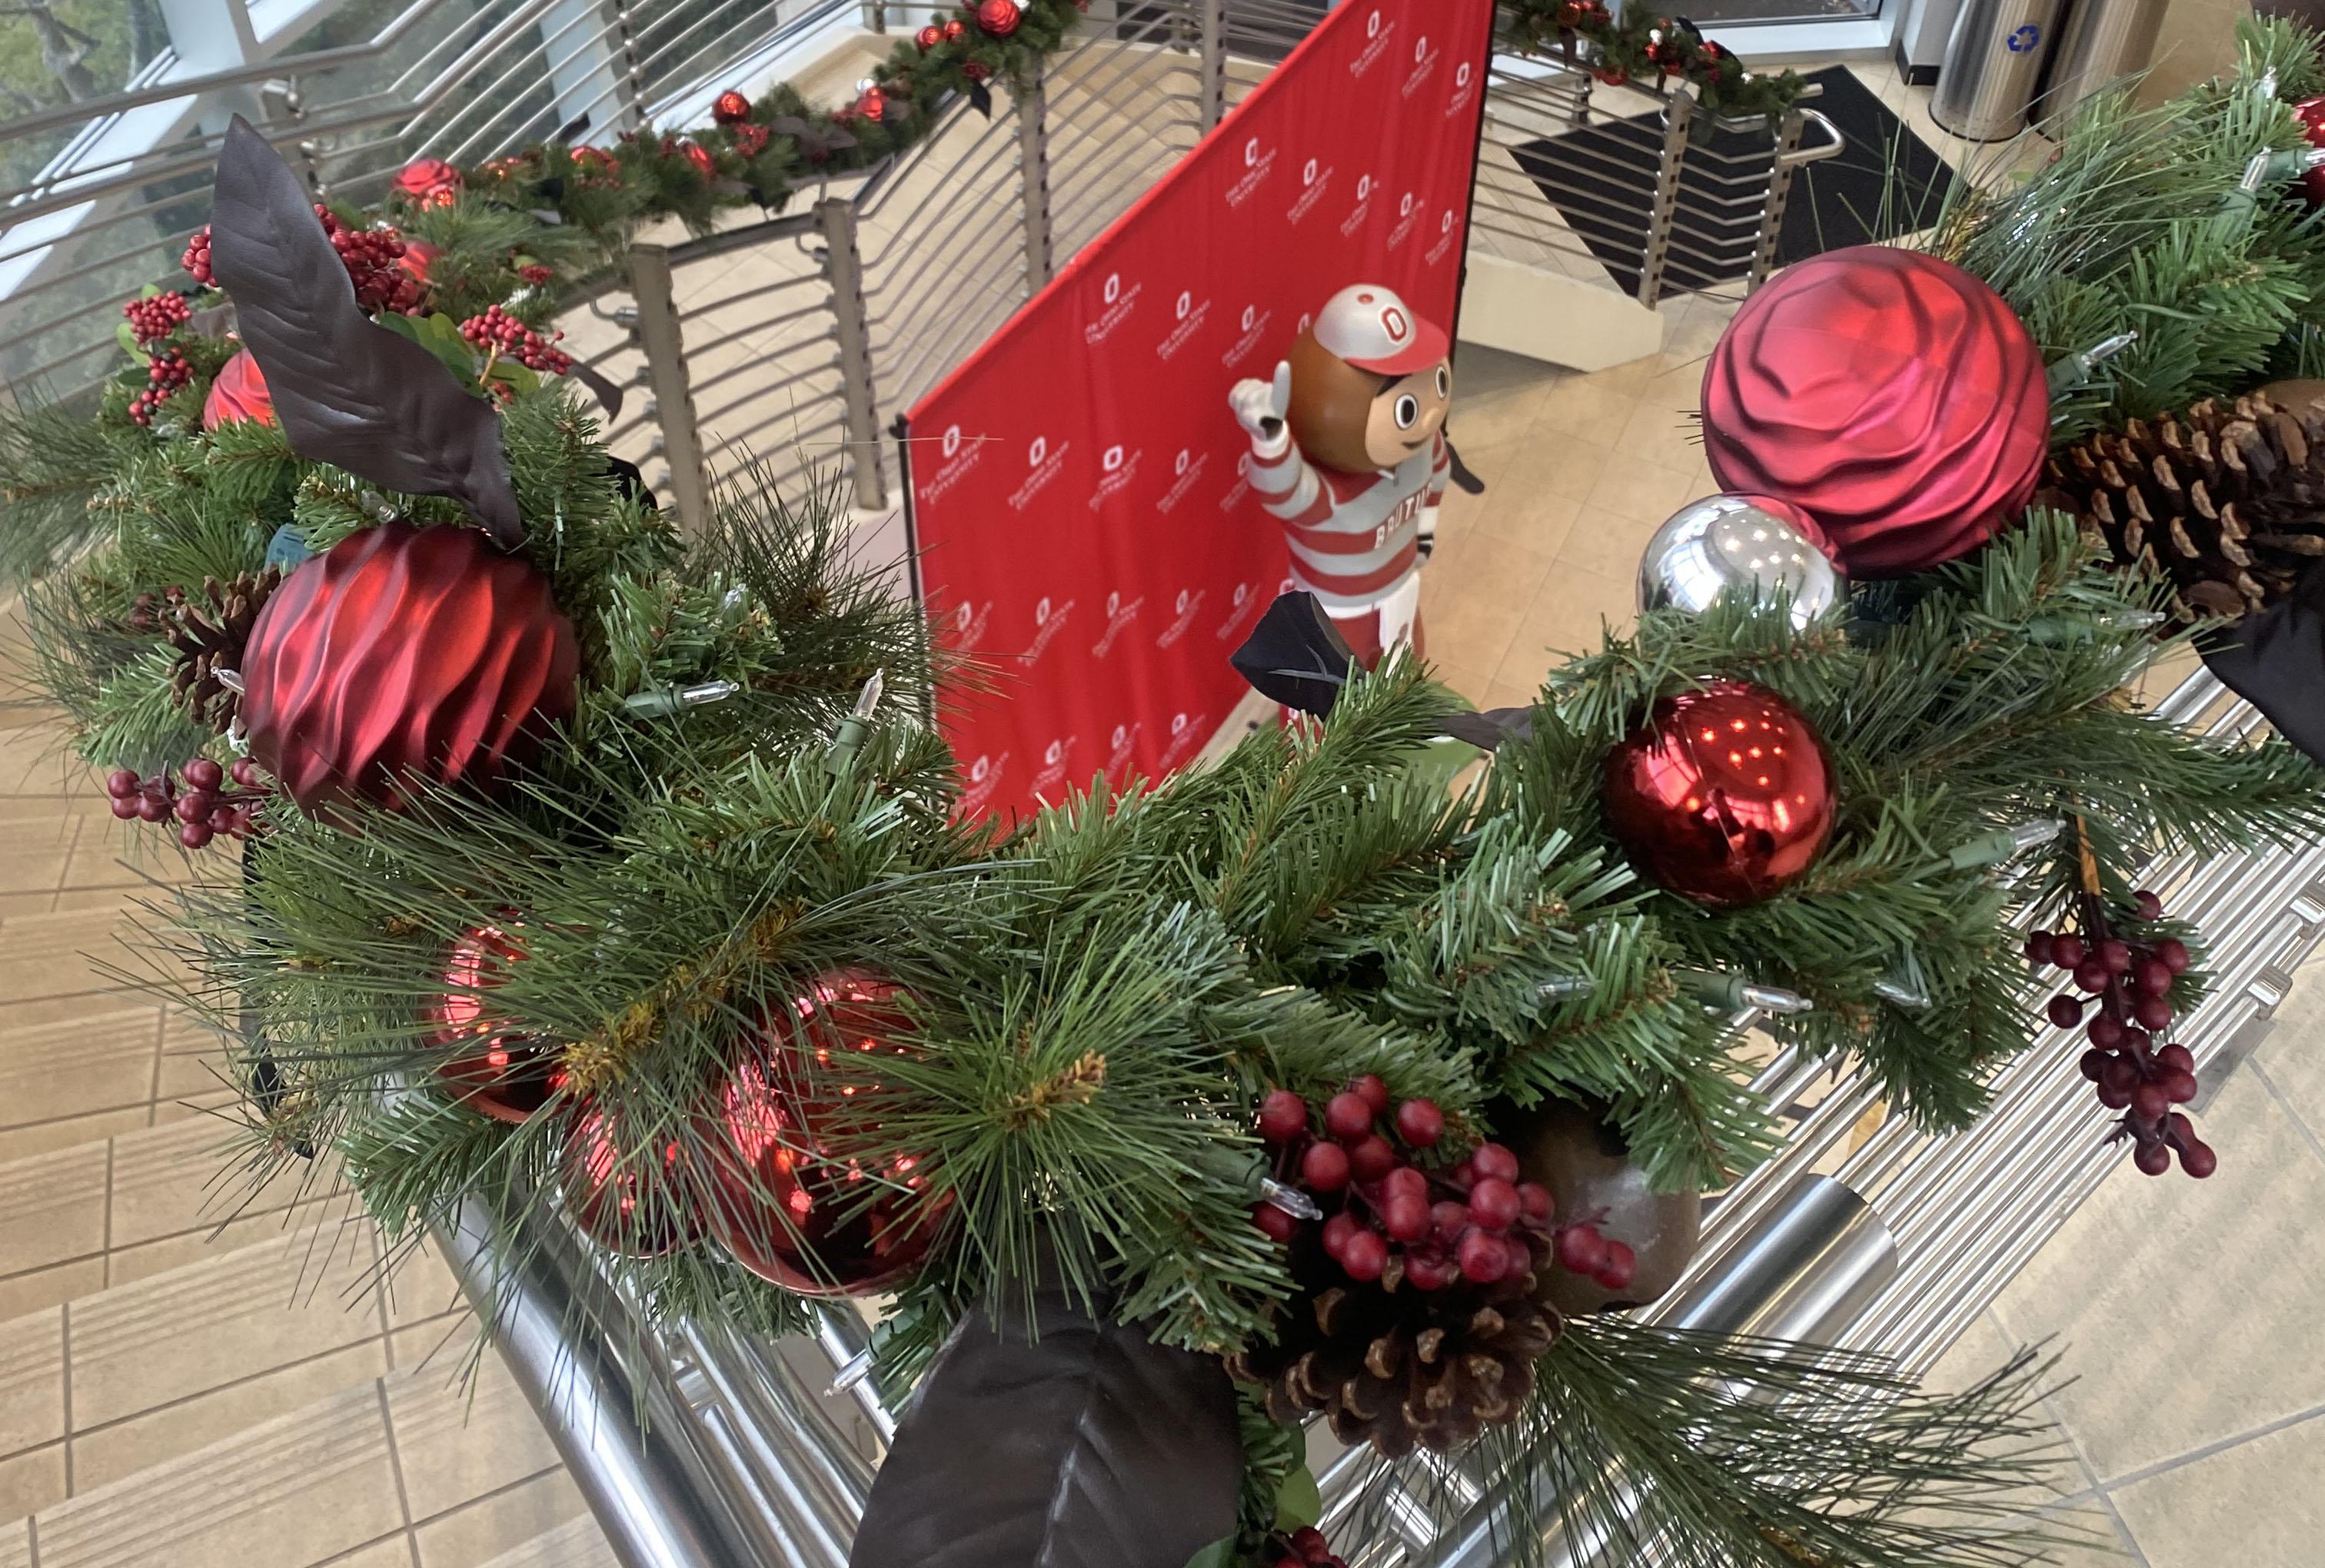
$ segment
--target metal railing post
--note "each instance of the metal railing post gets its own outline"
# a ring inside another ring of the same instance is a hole
[[[1665,129],[1636,294],[1639,303],[1653,308],[1661,293],[1677,202],[1681,173],[1696,106],[1694,99],[1683,91],[1675,95],[1665,106]]]
[[[1200,110],[1201,129],[1207,132],[1216,126],[1225,111],[1226,64],[1226,0],[1197,0],[1200,20]]]
[[[599,0],[600,12],[606,24],[616,85],[615,96],[616,129],[634,130],[644,129],[644,94],[638,50],[629,24],[626,0]]]
[[[834,310],[845,411],[848,465],[853,478],[857,506],[875,509],[885,504],[867,312],[863,290],[863,268],[853,203],[842,198],[826,198],[816,204],[815,213],[825,243],[823,260]]]
[[[1773,270],[1787,206],[1790,189],[1797,165],[1793,158],[1803,138],[1807,117],[1798,103],[1787,106],[1778,129],[1767,198],[1746,282],[1747,293],[1760,286]]]
[[[1030,300],[1051,277],[1051,246],[1046,91],[1039,62],[1033,64],[1014,89],[1025,256],[1026,295]]]
[[[654,401],[652,412],[662,429],[657,447],[667,463],[672,502],[683,527],[692,532],[707,525],[709,489],[681,327],[673,301],[669,252],[663,245],[639,244],[629,247],[628,262],[636,313],[632,326],[635,340],[644,355]]]

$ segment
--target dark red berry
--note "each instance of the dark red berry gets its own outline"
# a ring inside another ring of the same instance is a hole
[[[108,796],[118,798],[134,796],[141,788],[142,779],[134,770],[117,769],[108,775],[105,785]]]
[[[1331,1554],[1327,1537],[1319,1530],[1311,1526],[1303,1526],[1293,1532],[1290,1538],[1290,1544],[1292,1550],[1307,1562],[1320,1563]]]
[[[1298,1222],[1295,1217],[1270,1204],[1264,1202],[1254,1206],[1252,1213],[1253,1222],[1259,1230],[1279,1243],[1289,1242],[1296,1232]]]
[[[1514,1185],[1505,1179],[1489,1176],[1479,1179],[1472,1187],[1468,1196],[1468,1203],[1475,1222],[1485,1229],[1497,1232],[1505,1230],[1515,1222],[1522,1210],[1522,1201]]]
[[[2173,1071],[2166,1075],[2159,1083],[2167,1100],[2173,1104],[2191,1103],[2200,1093],[2200,1082],[2192,1073],[2185,1071]]]
[[[2180,1154],[2181,1168],[2191,1177],[2201,1179],[2210,1176],[2217,1169],[2217,1155],[2209,1146],[2200,1142],[2191,1142],[2181,1148]]]
[[[1459,1243],[1457,1255],[1462,1277],[1475,1284],[1491,1284],[1502,1278],[1508,1271],[1508,1251],[1498,1237],[1478,1231],[1471,1231]]]
[[[1426,1099],[1412,1099],[1404,1102],[1396,1109],[1395,1124],[1399,1134],[1407,1144],[1416,1148],[1425,1148],[1434,1146],[1442,1135],[1444,1121],[1443,1113],[1433,1102]]]
[[[2153,1176],[2162,1176],[2170,1170],[2172,1163],[2171,1152],[2161,1141],[2140,1143],[2135,1153],[2135,1165],[2144,1174]]]
[[[2061,1028],[2071,1028],[2081,1019],[2083,1005],[2080,999],[2062,993],[2052,998],[2047,1008],[2047,1015],[2053,1025]]]
[[[2192,1073],[2196,1065],[2191,1052],[2181,1044],[2167,1044],[2156,1051],[2155,1059],[2158,1065],[2169,1072]]]
[[[2132,965],[2134,956],[2129,944],[2118,938],[2110,937],[2102,940],[2097,946],[2096,955],[2112,973],[2119,974],[2126,973]]]
[[[2107,1053],[2095,1047],[2083,1051],[2079,1059],[2079,1068],[2087,1080],[2096,1083],[2099,1081],[2102,1069],[2108,1057]]]
[[[1385,1114],[1390,1108],[1391,1097],[1385,1083],[1377,1075],[1366,1074],[1359,1076],[1350,1082],[1347,1088],[1365,1101],[1376,1116]]]
[[[2119,1056],[2111,1058],[2102,1065],[2098,1081],[2104,1089],[2111,1089],[2127,1097],[2139,1082],[2138,1068],[2131,1062]]]
[[[2054,938],[2049,930],[2037,930],[2027,936],[2024,949],[2026,958],[2039,965],[2050,964]]]
[[[2191,959],[2185,944],[2177,938],[2166,938],[2156,943],[2154,947],[2154,955],[2166,965],[2174,975],[2183,973],[2191,966]]]
[[[214,761],[204,757],[197,757],[187,761],[180,770],[189,787],[199,789],[215,791],[223,785],[225,774],[221,766]]]
[[[1338,1192],[1347,1185],[1350,1176],[1350,1161],[1347,1151],[1336,1144],[1320,1142],[1311,1145],[1301,1157],[1301,1172],[1302,1183],[1312,1191],[1322,1194]]]
[[[2072,977],[2075,987],[2090,994],[2097,994],[2106,990],[2112,977],[2103,962],[2094,956],[2086,959],[2074,969]]]
[[[1362,1223],[1352,1214],[1343,1212],[1332,1215],[1324,1222],[1321,1235],[1322,1244],[1328,1255],[1338,1259],[1348,1240],[1364,1229]]]
[[[2111,1110],[2120,1111],[2128,1107],[2131,1102],[2135,1086],[2109,1083],[2103,1077],[2097,1086],[2096,1094],[2101,1104]]]
[[[1635,1274],[1635,1255],[1633,1249],[1620,1241],[1610,1241],[1606,1244],[1607,1258],[1595,1277],[1601,1286],[1610,1290],[1620,1290],[1629,1287]]]
[[[1366,1183],[1381,1180],[1398,1166],[1398,1156],[1393,1145],[1376,1133],[1359,1140],[1348,1149],[1353,1178]]]
[[[1414,1167],[1400,1166],[1389,1171],[1383,1180],[1384,1198],[1407,1194],[1419,1198],[1425,1205],[1429,1203],[1430,1189],[1427,1176]]]
[[[1433,1227],[1431,1207],[1425,1199],[1408,1194],[1397,1194],[1385,1199],[1381,1210],[1382,1222],[1390,1237],[1403,1243],[1415,1243],[1427,1240]]]
[[[1339,1266],[1352,1278],[1365,1282],[1379,1278],[1387,1262],[1388,1254],[1386,1243],[1381,1236],[1369,1231],[1360,1231],[1345,1243],[1338,1256]]]
[[[1293,1091],[1279,1088],[1269,1092],[1261,1103],[1257,1120],[1259,1133],[1270,1143],[1288,1143],[1305,1133],[1308,1127],[1308,1108],[1304,1100]]]
[[[1430,1291],[1442,1289],[1452,1282],[1457,1271],[1450,1261],[1440,1257],[1421,1252],[1407,1252],[1404,1270],[1405,1279],[1420,1290]]]
[[[1469,1163],[1477,1179],[1496,1178],[1514,1183],[1519,1176],[1519,1164],[1514,1153],[1497,1143],[1487,1142],[1479,1145],[1472,1153]]]
[[[2082,964],[2085,955],[2084,945],[2078,937],[2070,934],[2062,933],[2054,936],[2050,955],[2052,963],[2060,969],[2071,970]]]
[[[1523,1217],[1534,1224],[1545,1224],[1553,1217],[1555,1211],[1554,1196],[1547,1187],[1539,1183],[1524,1182],[1517,1185]]]
[[[2152,922],[2160,918],[2163,913],[2163,904],[2159,896],[2153,891],[2142,890],[2135,891],[2133,896],[2135,909],[2140,919],[2144,921]]]
[[[1374,1112],[1368,1102],[1357,1093],[1344,1091],[1331,1098],[1326,1106],[1324,1115],[1326,1130],[1332,1137],[1344,1142],[1353,1142],[1367,1135],[1372,1130]]]
[[[2156,1083],[2142,1083],[2134,1089],[2129,1110],[2143,1121],[2158,1122],[2168,1113],[2171,1102],[2163,1088]]]
[[[193,789],[179,798],[173,810],[181,822],[189,823],[206,821],[217,803],[215,798],[207,791]]]
[[[2118,1020],[2102,1011],[2094,1015],[2087,1027],[2087,1037],[2092,1045],[2102,1050],[2112,1050],[2119,1047],[2123,1042],[2125,1032],[2124,1028]]]
[[[168,798],[154,793],[143,793],[136,799],[136,815],[147,823],[158,823],[169,817],[172,804]]]
[[[112,815],[116,818],[125,820],[136,818],[140,816],[140,798],[133,794],[129,796],[117,796],[111,798],[109,804]]]
[[[1580,1223],[1567,1227],[1557,1233],[1554,1255],[1560,1266],[1569,1271],[1588,1276],[1594,1275],[1604,1266],[1607,1257],[1607,1244],[1600,1233],[1591,1224]]]
[[[2133,1017],[2144,1028],[2153,1031],[2163,1030],[2172,1023],[2173,1016],[2172,1010],[2163,997],[2153,995],[2142,995],[2134,1004],[2132,1010]]]
[[[2136,1028],[2126,1028],[2124,1032],[2123,1041],[2120,1048],[2135,1055],[2145,1051],[2152,1043],[2153,1037],[2146,1030]]]
[[[229,772],[236,784],[245,789],[255,789],[260,786],[262,776],[255,762],[247,757],[236,759]]]
[[[1431,1210],[1432,1224],[1437,1234],[1449,1241],[1459,1236],[1471,1222],[1470,1211],[1466,1204],[1447,1200],[1434,1204]]]
[[[206,822],[189,822],[181,826],[178,834],[178,839],[181,845],[190,850],[199,850],[208,844],[214,836],[212,830]]]

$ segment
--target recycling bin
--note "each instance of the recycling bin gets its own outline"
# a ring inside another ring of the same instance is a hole
[[[1966,0],[1950,36],[1931,105],[1931,116],[1941,128],[1968,141],[1987,142],[2006,139],[2024,129],[2062,7],[2062,0]]]

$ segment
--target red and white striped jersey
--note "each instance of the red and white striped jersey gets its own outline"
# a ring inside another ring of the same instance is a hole
[[[1246,476],[1267,511],[1285,522],[1294,586],[1316,595],[1329,613],[1344,614],[1378,604],[1419,567],[1417,545],[1425,510],[1432,512],[1447,487],[1450,456],[1440,432],[1430,444],[1392,469],[1357,474],[1318,468],[1308,462],[1294,442],[1283,438],[1282,450],[1271,455],[1255,444]]]

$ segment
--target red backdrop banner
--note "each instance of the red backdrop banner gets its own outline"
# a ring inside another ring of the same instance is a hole
[[[1492,0],[1347,0],[1157,185],[908,414],[911,488],[922,592],[941,637],[997,674],[980,692],[946,692],[941,718],[965,775],[964,811],[980,814],[1053,803],[1101,771],[1116,783],[1174,770],[1194,758],[1246,689],[1227,659],[1286,580],[1281,524],[1263,512],[1240,474],[1249,441],[1227,407],[1227,390],[1241,377],[1268,378],[1315,309],[1347,283],[1382,282],[1450,332],[1457,303],[1493,9]]]

